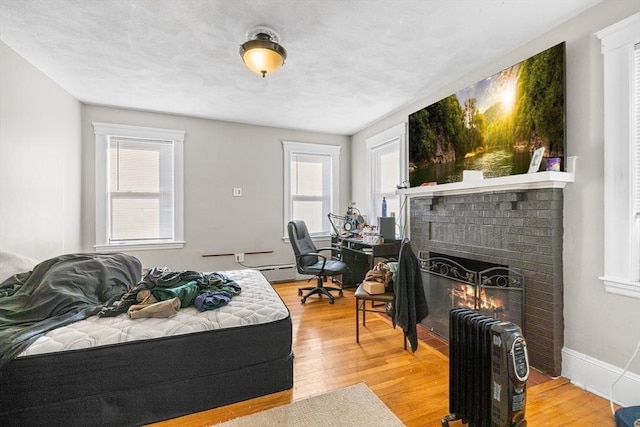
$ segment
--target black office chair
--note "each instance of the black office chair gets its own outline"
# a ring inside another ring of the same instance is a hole
[[[288,223],[288,233],[291,244],[296,257],[296,265],[298,273],[308,275],[313,275],[317,280],[316,286],[312,287],[302,287],[298,289],[299,296],[302,296],[301,302],[305,303],[307,298],[313,294],[324,295],[328,297],[331,304],[334,304],[334,297],[329,291],[338,291],[339,296],[343,295],[342,289],[334,287],[326,287],[322,284],[327,277],[334,277],[343,273],[347,267],[345,263],[337,259],[328,258],[318,252],[328,250],[340,255],[340,249],[335,247],[317,249],[312,240],[309,234],[305,222],[300,220],[293,220]],[[307,294],[303,296],[303,291],[309,291]]]

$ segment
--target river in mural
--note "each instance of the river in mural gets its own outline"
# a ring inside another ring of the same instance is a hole
[[[531,153],[527,150],[514,150],[511,146],[496,148],[490,151],[452,162],[441,164],[433,164],[417,168],[410,172],[410,180],[411,186],[418,186],[426,182],[433,182],[446,183],[462,181],[463,170],[473,170],[484,171],[484,178],[490,178],[518,174],[527,172],[531,158]]]

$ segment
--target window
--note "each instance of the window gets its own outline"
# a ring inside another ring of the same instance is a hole
[[[287,225],[290,220],[297,219],[305,221],[310,234],[314,236],[328,236],[331,231],[328,214],[338,208],[339,162],[340,146],[303,143],[283,141],[285,177],[284,190],[284,235],[287,240]]]
[[[183,147],[184,131],[179,131],[100,123],[93,123],[96,143],[96,249],[100,251],[119,250],[178,248],[183,247]]]
[[[366,207],[369,214],[368,219],[369,224],[377,225],[378,217],[382,215],[382,199],[386,198],[387,208],[387,216],[395,215],[398,219],[396,221],[396,235],[402,235],[401,224],[401,197],[396,194],[397,186],[405,181],[405,129],[405,124],[401,123],[366,140],[367,150],[367,170],[369,186],[368,197]]]
[[[636,14],[597,33],[602,42],[602,49],[604,64],[604,202],[605,257],[603,281],[608,292],[640,298],[640,34],[637,30],[640,26],[640,14]]]

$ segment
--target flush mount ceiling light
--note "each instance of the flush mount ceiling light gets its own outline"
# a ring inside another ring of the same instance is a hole
[[[240,46],[240,54],[244,62],[250,70],[263,76],[263,77],[276,71],[282,67],[287,56],[286,49],[279,44],[280,39],[277,33],[273,29],[261,26],[250,29],[246,34],[247,41]]]

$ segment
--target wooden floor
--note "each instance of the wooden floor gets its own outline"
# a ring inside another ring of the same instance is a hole
[[[313,295],[303,306],[297,294],[297,287],[306,282],[275,284],[274,286],[290,309],[293,323],[294,387],[290,390],[154,424],[158,426],[204,426],[257,412],[328,391],[363,382],[408,426],[440,426],[442,418],[448,414],[448,362],[446,347],[438,346],[438,342],[424,333],[419,334],[424,338],[415,354],[404,350],[401,330],[393,328],[388,318],[384,315],[368,314],[366,327],[360,329],[360,344],[355,343],[355,303],[352,290],[346,289],[342,298],[337,298],[332,306],[325,297],[321,300]],[[552,379],[538,373],[528,382],[526,416],[528,427],[545,426],[615,427],[608,401],[576,387],[563,378]],[[450,423],[451,427],[464,426],[460,421]]]

